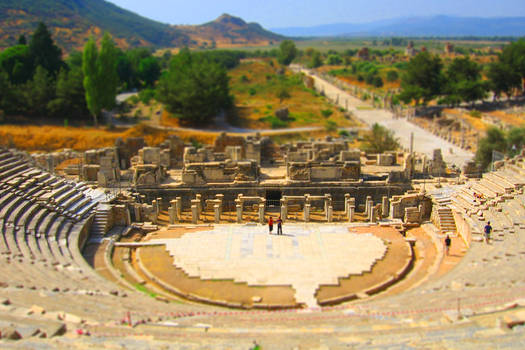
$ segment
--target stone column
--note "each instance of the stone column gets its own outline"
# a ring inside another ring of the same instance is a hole
[[[170,208],[173,208],[173,218],[174,223],[176,221],[180,221],[180,216],[177,211],[177,201],[175,200],[171,200],[170,203]],[[170,219],[171,221],[171,216],[172,214],[170,214]],[[169,208],[168,211],[170,210]]]
[[[305,222],[309,222],[310,220],[310,212],[311,204],[305,204],[304,207],[304,220]]]
[[[354,215],[355,211],[355,205],[349,205],[348,212],[348,218],[349,222],[353,222]]]
[[[384,218],[388,217],[389,211],[389,201],[387,196],[383,196],[382,199],[382,217]]]
[[[327,222],[331,223],[332,222],[333,210],[333,206],[328,206],[327,214],[326,216]]]
[[[176,211],[174,206],[170,206],[168,209],[169,218],[169,222],[170,224],[174,224],[176,220]]]
[[[199,214],[203,212],[202,199],[202,198],[201,194],[196,194],[196,201],[199,201],[197,202],[196,202]]]
[[[375,206],[371,206],[370,208],[369,221],[371,222],[375,222],[376,220],[376,208]]]
[[[157,213],[160,213],[162,209],[162,199],[163,198],[159,197],[156,199],[157,203]]]
[[[215,223],[219,223],[220,221],[221,212],[220,211],[220,206],[217,204],[214,205],[215,222]]]
[[[191,206],[193,207],[195,205],[197,209],[196,208],[197,212],[197,220],[201,219],[200,218],[199,204],[198,204],[200,201],[196,199],[195,200],[191,200]]]
[[[259,217],[259,222],[262,224],[266,223],[265,222],[265,205],[263,203],[259,203],[258,209]]]
[[[158,209],[157,200],[153,200],[151,205],[152,207],[153,212],[158,215],[159,211],[158,213]]]
[[[180,220],[182,211],[182,201],[181,197],[176,197],[176,206],[175,204],[177,216],[179,217],[179,221]]]
[[[344,202],[344,214],[347,215],[348,215],[348,210],[350,198],[350,194],[345,194],[344,199],[345,197]]]
[[[237,222],[237,223],[241,223],[242,221],[242,205],[238,204],[236,206]]]
[[[135,221],[138,222],[142,222],[141,207],[140,205],[134,204],[134,209]]]
[[[287,203],[282,203],[281,206],[281,218],[283,221],[287,220]]]
[[[222,214],[223,209],[224,195],[225,194],[217,194],[216,197],[216,199],[220,201],[219,204],[219,209]]]
[[[193,204],[191,206],[192,218],[192,222],[193,224],[197,224],[198,220],[198,210],[197,205]]]
[[[325,194],[324,197],[325,195],[324,206],[324,210],[325,216],[328,210],[328,208],[331,204],[331,198],[330,194]]]
[[[370,211],[370,202],[372,201],[372,197],[371,196],[367,196],[366,198],[365,205],[365,213],[363,213],[367,216],[369,215]]]

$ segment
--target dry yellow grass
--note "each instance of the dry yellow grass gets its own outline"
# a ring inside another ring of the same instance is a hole
[[[127,130],[109,130],[101,128],[45,126],[34,126],[4,125],[0,126],[0,146],[7,147],[13,147],[31,152],[36,151],[52,151],[67,148],[81,151],[89,149],[113,146],[117,138],[139,137],[143,137],[148,145],[154,146],[160,144],[170,135],[176,135],[180,137],[185,141],[189,141],[194,140],[206,144],[213,143],[218,133],[200,132],[189,132],[179,131],[171,132],[157,129],[141,124]]]

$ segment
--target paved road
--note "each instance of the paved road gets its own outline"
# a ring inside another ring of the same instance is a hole
[[[376,123],[380,124],[393,131],[403,147],[410,148],[410,134],[414,133],[414,151],[426,154],[431,158],[434,149],[441,148],[444,160],[450,164],[454,164],[461,167],[474,156],[471,152],[466,151],[452,144],[409,122],[402,118],[394,119],[393,114],[388,111],[379,109],[361,109],[356,107],[365,105],[362,101],[354,97],[318,76],[314,75],[309,70],[295,66],[294,69],[300,71],[314,79],[315,87],[318,91],[323,91],[327,98],[335,102],[336,100],[340,107],[346,108],[361,120],[370,126]]]

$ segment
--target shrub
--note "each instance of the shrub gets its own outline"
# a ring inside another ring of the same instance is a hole
[[[332,120],[327,120],[325,123],[325,129],[327,132],[331,132],[336,131],[338,126],[336,122]]]
[[[399,75],[397,71],[393,70],[389,70],[386,75],[386,80],[389,82],[393,82],[398,80],[399,79]]]
[[[333,111],[329,109],[324,109],[326,110],[321,110],[321,114],[326,118],[330,117],[333,113]]]
[[[477,110],[473,110],[469,112],[469,115],[475,118],[481,118],[481,112]]]
[[[256,93],[256,89],[252,87],[252,88],[249,89],[249,94],[250,96],[254,96]]]

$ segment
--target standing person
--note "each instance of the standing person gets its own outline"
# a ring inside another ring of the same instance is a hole
[[[451,244],[451,240],[449,236],[450,235],[447,235],[444,241],[445,248],[445,252],[448,257],[450,249]]]
[[[273,219],[271,216],[268,223],[269,230],[269,234],[272,234],[273,228]]]
[[[485,241],[488,245],[489,244],[491,231],[492,231],[492,225],[491,227],[490,222],[489,220],[487,224],[484,228]]]
[[[282,220],[280,216],[279,217],[277,220],[277,235],[282,235]]]

